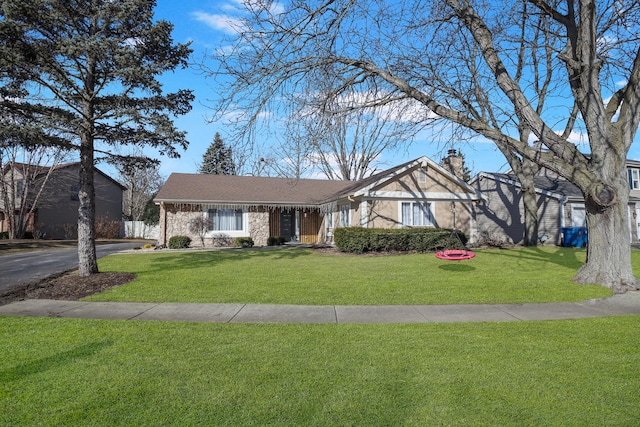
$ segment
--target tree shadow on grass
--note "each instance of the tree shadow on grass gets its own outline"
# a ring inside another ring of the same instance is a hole
[[[46,357],[33,360],[5,370],[0,370],[0,383],[5,383],[11,381],[16,381],[29,376],[74,363],[76,360],[91,357],[99,352],[103,349],[112,345],[111,341],[98,341],[89,343]]]
[[[508,249],[490,252],[492,256],[509,258],[513,260],[524,260],[539,261],[543,263],[552,263],[564,267],[577,270],[584,264],[584,260],[585,249],[567,248],[560,247],[554,248],[547,247],[546,249],[538,247],[525,247],[516,249]],[[579,253],[581,256],[577,257]]]
[[[247,261],[246,260],[267,258],[275,260],[294,260],[303,257],[310,256],[312,252],[306,249],[293,248],[271,249],[239,249],[228,249],[212,251],[197,251],[191,252],[187,251],[172,253],[160,253],[152,260],[151,264],[154,268],[147,270],[147,272],[168,270],[173,271],[203,267],[211,267],[212,265],[230,262]]]

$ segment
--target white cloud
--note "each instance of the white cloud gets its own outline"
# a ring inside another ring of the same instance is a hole
[[[586,133],[574,131],[572,131],[567,139],[567,141],[577,146],[584,144],[588,142],[588,137]],[[564,131],[556,131],[554,132],[558,135],[562,135]]]
[[[212,14],[201,11],[195,11],[190,14],[198,21],[203,23],[216,30],[222,31],[228,34],[236,34],[241,25],[240,19],[226,15],[216,14]]]
[[[221,10],[229,12],[231,11],[236,12],[240,9],[244,7],[244,1],[242,0],[230,0],[229,2],[225,3],[220,6]]]
[[[228,34],[236,34],[243,25],[241,18],[246,13],[243,13],[247,7],[256,10],[268,10],[272,15],[277,15],[285,12],[285,8],[281,3],[275,2],[269,5],[262,0],[252,0],[247,3],[241,0],[230,0],[219,7],[224,12],[223,14],[209,13],[202,11],[195,11],[191,13],[192,17],[198,21],[203,23],[216,30],[222,31]]]
[[[269,10],[270,14],[277,15],[285,12],[285,8],[283,4],[276,2],[269,4],[264,0],[251,0],[247,2],[247,3],[250,8],[254,10]],[[235,0],[235,4],[236,3],[242,6],[244,5],[244,2],[242,1]]]

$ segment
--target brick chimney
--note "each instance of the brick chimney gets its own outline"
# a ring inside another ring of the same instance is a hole
[[[463,163],[463,158],[461,157],[456,149],[449,149],[446,157],[441,160],[441,166],[450,172],[458,178],[462,180],[464,178]]]

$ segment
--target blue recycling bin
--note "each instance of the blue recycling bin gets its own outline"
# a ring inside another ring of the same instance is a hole
[[[581,248],[586,246],[588,240],[587,233],[587,229],[584,227],[564,227],[561,229],[563,236],[563,247],[574,247]]]

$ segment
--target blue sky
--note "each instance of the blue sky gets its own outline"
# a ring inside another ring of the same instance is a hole
[[[205,151],[212,141],[215,133],[219,132],[224,140],[228,132],[223,123],[209,123],[207,119],[213,112],[207,107],[212,105],[212,100],[216,95],[216,83],[213,79],[204,77],[195,68],[178,71],[163,77],[165,90],[192,89],[196,97],[191,113],[177,119],[176,124],[180,129],[188,132],[189,148],[177,159],[161,158],[161,173],[165,178],[172,172],[195,173]],[[172,0],[157,0],[156,18],[166,20],[174,24],[173,38],[177,42],[192,42],[193,61],[200,61],[205,53],[220,47],[228,27],[228,21],[224,16],[237,6],[236,0],[183,0],[179,2]],[[479,138],[473,144],[463,143],[457,146],[465,155],[467,166],[472,170],[472,174],[482,171],[506,171],[507,165],[503,156],[492,143]],[[408,149],[382,155],[383,166],[392,166],[420,156],[425,155],[437,162],[445,155],[447,147],[428,134],[421,134]],[[629,153],[629,158],[640,161],[640,146],[638,135]]]

